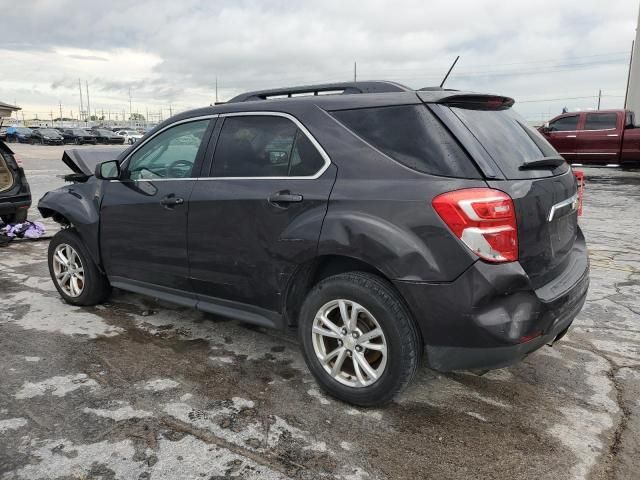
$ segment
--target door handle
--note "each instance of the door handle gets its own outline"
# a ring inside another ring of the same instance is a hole
[[[268,199],[269,202],[277,206],[283,206],[278,204],[294,203],[298,203],[303,201],[303,196],[299,194],[293,194],[287,191],[281,191],[283,192],[278,192],[271,195]]]
[[[567,138],[577,138],[577,136],[575,135],[567,135],[566,139]]]
[[[173,194],[172,194],[165,196],[160,202],[160,204],[168,208],[171,208],[184,203],[184,199],[180,197],[177,197]]]

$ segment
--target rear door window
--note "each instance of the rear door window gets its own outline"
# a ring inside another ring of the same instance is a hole
[[[557,152],[537,130],[529,126],[525,120],[512,110],[479,110],[464,108],[452,107],[451,109],[482,145],[501,170],[507,179],[520,179],[546,177],[564,173],[569,168],[567,164],[554,169],[533,169],[521,170],[520,167],[525,163],[546,157],[559,156]]]
[[[613,113],[588,113],[586,116],[586,120],[584,130],[610,130],[616,128],[617,120],[617,114]]]
[[[464,178],[480,178],[479,172],[467,154],[445,127],[424,105],[397,106],[359,109],[332,112],[333,116],[366,142],[398,162],[417,171],[435,175]]]
[[[308,137],[290,120],[284,117],[253,115],[249,116],[232,116],[225,118],[215,152],[212,176],[217,177],[261,178],[268,177],[304,177],[313,176],[321,170],[325,163],[324,159]]]
[[[554,132],[571,131],[575,131],[578,129],[579,115],[563,117],[554,121],[549,124],[549,130]]]

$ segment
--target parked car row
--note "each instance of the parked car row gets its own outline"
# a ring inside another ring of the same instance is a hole
[[[128,144],[133,144],[144,135],[135,130],[120,130],[116,132],[105,128],[94,128],[90,129],[76,128],[41,128],[33,129],[25,127],[16,127],[10,126],[2,128],[0,138],[8,143],[24,143],[48,145],[52,145],[75,144],[79,145],[88,144],[113,144],[117,145]]]

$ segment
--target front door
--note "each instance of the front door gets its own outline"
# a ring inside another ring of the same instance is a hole
[[[549,128],[546,133],[547,139],[567,162],[577,162],[577,143],[578,127],[580,116],[578,114],[562,117],[550,123]]]
[[[112,283],[124,282],[145,288],[157,286],[178,290],[189,290],[187,248],[187,223],[190,195],[196,182],[194,178],[199,171],[213,120],[209,118],[179,123],[165,129],[144,143],[123,161],[122,180],[106,182],[104,196],[101,206],[100,240],[102,257],[106,272]]]
[[[600,164],[616,164],[620,162],[621,138],[620,133],[623,129],[623,116],[618,121],[618,114],[614,112],[606,113],[587,113],[583,129],[578,134],[578,162],[585,164],[595,163]]]
[[[296,266],[315,256],[322,223],[326,213],[328,198],[336,176],[336,169],[303,126],[291,117],[274,114],[249,115],[232,114],[224,119],[216,146],[210,177],[198,181],[192,194],[189,215],[189,254],[192,283],[202,302],[224,300],[278,312],[283,292]]]

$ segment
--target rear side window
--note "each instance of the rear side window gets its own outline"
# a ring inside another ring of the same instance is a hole
[[[590,113],[586,115],[586,120],[584,130],[600,130],[615,129],[617,121],[617,115],[614,113]]]
[[[212,176],[217,177],[267,177],[312,176],[319,172],[324,165],[324,159],[306,135],[289,119],[276,116],[259,116],[237,116],[225,118],[216,148]]]
[[[411,105],[339,111],[333,112],[334,116],[348,128],[364,140],[391,158],[408,167],[421,172],[436,175],[467,178],[479,178],[479,174],[474,164],[456,140],[434,115],[423,105]]]
[[[522,170],[520,168],[524,163],[559,154],[537,130],[527,125],[526,121],[512,110],[478,110],[455,107],[451,109],[482,145],[503,172],[507,179],[521,179],[542,177],[565,173],[568,165],[552,170],[548,169]]]
[[[549,131],[577,131],[579,116],[573,116],[563,117],[549,124]]]

